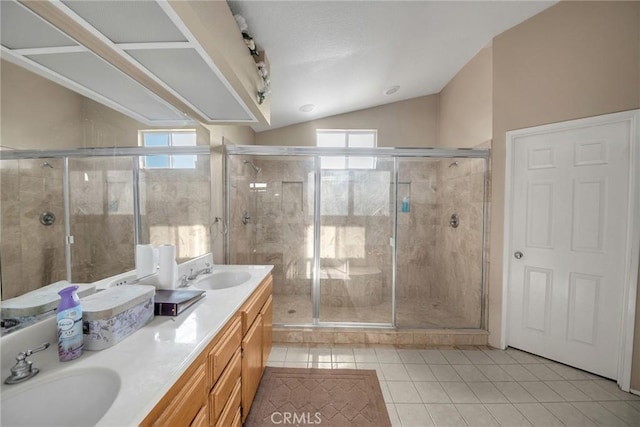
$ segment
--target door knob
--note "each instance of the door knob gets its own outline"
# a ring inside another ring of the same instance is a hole
[[[517,259],[519,259],[523,258],[523,253],[519,251],[517,251],[514,253],[514,257]]]

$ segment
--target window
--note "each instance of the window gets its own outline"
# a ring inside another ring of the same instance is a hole
[[[317,146],[322,147],[345,148],[375,148],[377,143],[377,130],[317,130]],[[321,167],[324,169],[375,169],[375,157],[365,156],[326,156],[321,158]]]
[[[141,145],[145,147],[173,147],[196,146],[196,134],[195,130],[147,130],[140,132]],[[196,169],[196,164],[197,156],[192,154],[184,155],[175,155],[163,154],[161,155],[151,155],[141,157],[141,167],[149,169]]]

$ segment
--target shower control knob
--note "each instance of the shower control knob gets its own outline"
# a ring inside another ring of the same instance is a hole
[[[520,259],[524,256],[522,252],[518,251],[517,250],[514,254],[514,256],[516,259]]]
[[[40,216],[40,222],[42,225],[49,226],[54,224],[56,220],[56,215],[51,212],[43,212]]]

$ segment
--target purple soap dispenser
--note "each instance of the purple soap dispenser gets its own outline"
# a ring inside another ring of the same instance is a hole
[[[57,330],[59,359],[61,362],[76,359],[82,354],[83,348],[82,311],[79,299],[76,292],[79,287],[74,285],[65,288],[57,293],[62,297],[57,310]]]

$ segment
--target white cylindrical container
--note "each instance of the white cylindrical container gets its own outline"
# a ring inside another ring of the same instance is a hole
[[[150,244],[140,244],[136,246],[136,257],[135,261],[136,269],[136,274],[138,278],[146,276],[156,272],[157,258],[155,254],[155,248]]]
[[[159,286],[157,287],[164,289],[173,289],[176,287],[178,279],[178,268],[176,260],[176,249],[174,245],[162,245],[158,247],[159,261],[158,282]]]

